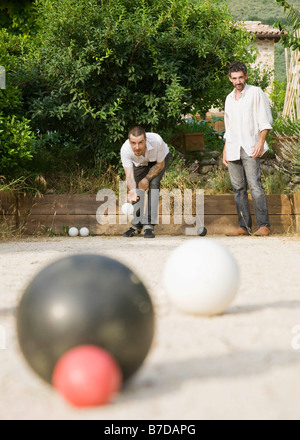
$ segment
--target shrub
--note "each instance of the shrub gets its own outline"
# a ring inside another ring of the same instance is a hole
[[[189,0],[116,0],[112,1],[82,0],[41,0],[38,4],[39,25],[41,30],[40,66],[44,84],[42,91],[34,94],[30,104],[30,115],[36,127],[43,132],[56,131],[76,140],[77,145],[84,150],[90,149],[97,160],[117,160],[121,143],[126,139],[128,128],[137,124],[144,125],[147,130],[158,131],[172,127],[178,123],[181,114],[188,114],[194,106],[204,112],[213,104],[222,105],[228,89],[227,66],[233,58],[249,59],[248,51],[249,35],[235,25],[226,7],[208,2]]]
[[[20,171],[21,167],[28,165],[28,161],[32,158],[33,152],[33,145],[34,135],[28,119],[23,116],[25,112],[22,91],[20,85],[24,85],[26,75],[23,63],[28,59],[28,55],[30,48],[27,37],[23,36],[10,35],[5,29],[0,29],[0,65],[4,66],[6,77],[5,88],[0,90],[0,152],[1,156],[0,167],[0,173],[5,175],[6,178],[14,178]]]
[[[7,1],[1,2],[0,7],[0,27],[6,27],[10,32],[17,33],[30,33],[34,27],[34,0],[11,0]]]
[[[277,171],[272,174],[262,175],[262,182],[265,192],[267,195],[272,194],[283,194],[287,192],[288,192],[288,180],[285,175]]]
[[[272,113],[274,121],[278,118],[281,113],[282,113],[284,106],[286,91],[286,82],[282,82],[275,80],[274,80],[273,84],[273,88],[271,94],[270,93],[271,107]]]
[[[208,191],[214,194],[229,194],[233,193],[233,190],[230,178],[228,171],[221,168],[218,169],[218,170],[214,172],[210,175],[206,185],[206,187]]]
[[[300,120],[292,121],[288,119],[282,118],[277,124],[275,128],[275,135],[281,137],[280,142],[281,145],[280,150],[280,155],[278,151],[277,157],[278,165],[280,170],[289,175],[294,176],[300,176]]]
[[[197,133],[202,132],[204,135],[204,139],[205,149],[209,151],[214,150],[222,151],[224,147],[224,137],[223,139],[224,132],[218,132],[211,126],[211,121],[205,120],[198,120],[194,117],[188,117],[183,120],[178,126],[176,130],[177,133]],[[217,117],[213,116],[212,121],[213,123],[224,119]]]
[[[288,136],[297,135],[298,132],[299,134],[300,128],[300,120],[296,120],[294,121],[288,118],[289,117],[280,116],[274,121],[273,126],[273,132],[275,136]]]
[[[7,177],[13,176],[19,169],[23,165],[32,157],[33,134],[26,118],[18,119],[14,116],[9,116],[5,117],[0,112],[0,153],[1,157],[0,166],[0,172]]]

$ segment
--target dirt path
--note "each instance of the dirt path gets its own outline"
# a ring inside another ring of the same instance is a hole
[[[300,323],[300,237],[275,236],[266,238],[245,237],[241,238],[212,237],[229,248],[239,264],[241,275],[241,281],[238,296],[223,316],[208,318],[186,315],[174,309],[162,287],[161,282],[165,261],[172,250],[182,243],[195,238],[179,237],[158,237],[154,240],[145,240],[141,237],[131,239],[94,237],[84,238],[55,238],[39,240],[26,240],[0,244],[0,326],[2,341],[0,352],[0,419],[44,419],[157,420],[246,419],[300,419],[300,337],[291,333]],[[155,305],[157,321],[155,338],[152,349],[145,363],[124,391],[118,395],[112,404],[96,409],[77,410],[69,406],[48,386],[43,383],[27,366],[21,354],[16,340],[15,327],[15,310],[26,285],[36,273],[51,262],[66,255],[84,252],[103,254],[118,259],[133,269],[141,278],[148,288]]]

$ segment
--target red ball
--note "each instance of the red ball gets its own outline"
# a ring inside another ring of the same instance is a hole
[[[118,392],[121,386],[122,380],[122,374],[118,365],[112,356],[106,351],[98,347],[90,345],[76,347],[68,351],[60,358],[55,367],[52,378],[52,384],[58,391],[68,402],[77,407],[98,406],[103,405],[109,402],[114,394]]]

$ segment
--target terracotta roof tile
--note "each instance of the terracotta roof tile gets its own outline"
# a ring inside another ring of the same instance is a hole
[[[281,33],[279,29],[273,28],[269,25],[263,24],[259,21],[243,21],[245,22],[240,22],[247,30],[249,32],[256,35],[258,39],[273,39],[279,41],[281,37]]]

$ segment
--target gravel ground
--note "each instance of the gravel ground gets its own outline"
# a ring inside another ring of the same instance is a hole
[[[0,414],[1,420],[59,420],[158,420],[275,419],[294,420],[300,418],[300,339],[295,332],[300,332],[300,238],[291,236],[274,236],[265,238],[247,237],[232,238],[220,236],[211,237],[228,247],[238,262],[241,276],[239,291],[234,301],[223,315],[212,317],[203,317],[185,314],[177,310],[170,302],[161,282],[166,259],[175,248],[193,237],[163,237],[147,241],[142,237],[127,239],[120,237],[57,238],[33,239],[0,243]],[[156,330],[152,348],[144,364],[123,391],[116,396],[112,403],[99,408],[75,409],[67,403],[29,368],[23,358],[16,339],[15,322],[16,309],[25,287],[36,273],[53,261],[64,256],[86,252],[106,255],[117,259],[133,269],[147,287],[154,303],[156,314]]]

